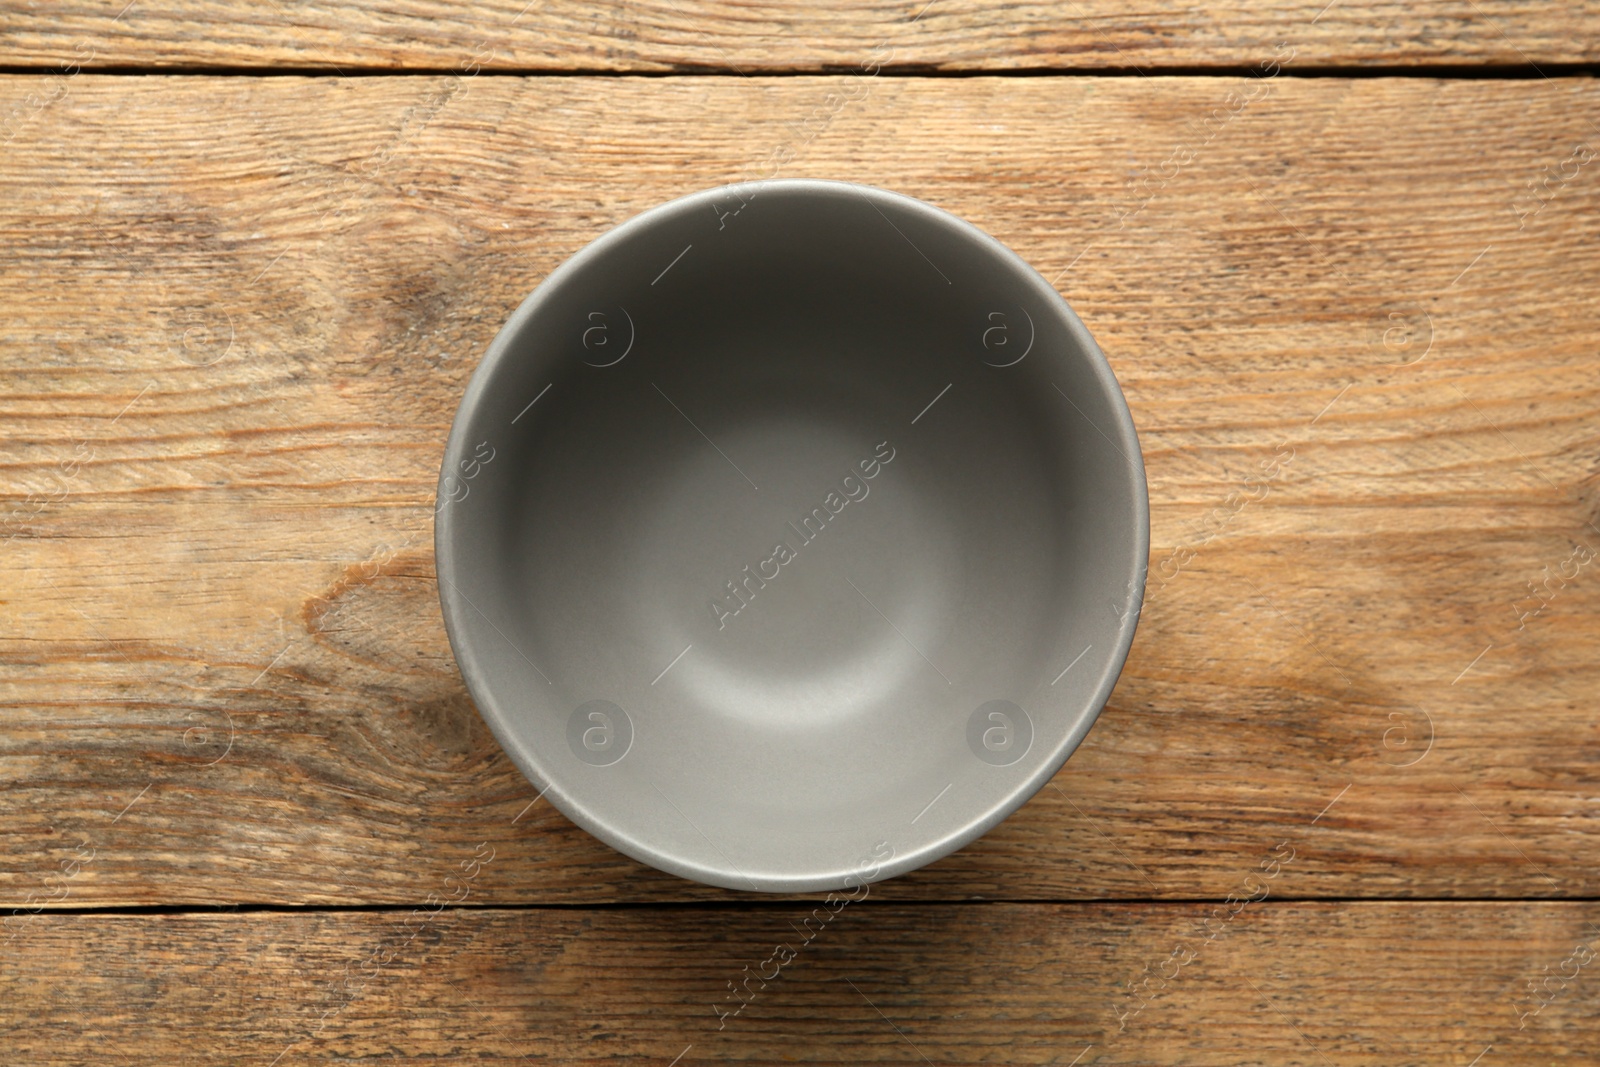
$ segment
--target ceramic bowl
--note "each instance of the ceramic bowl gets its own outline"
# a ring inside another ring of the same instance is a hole
[[[689,879],[730,888],[792,893],[849,888],[914,869],[979,838],[1048,782],[1083,738],[1110,694],[1135,633],[1148,556],[1148,503],[1137,433],[1111,368],[1083,325],[1041,274],[981,230],[937,208],[894,192],[835,181],[776,180],[704,191],[649,210],[603,235],[557,268],[508,319],[471,380],[448,439],[438,490],[435,535],[440,596],[452,647],[478,709],[518,768],[571,820],[624,854]]]

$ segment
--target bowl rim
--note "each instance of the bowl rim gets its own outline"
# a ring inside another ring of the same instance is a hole
[[[1104,354],[1072,308],[1049,281],[1019,255],[971,222],[913,196],[859,183],[824,179],[771,178],[703,189],[650,207],[602,233],[552,270],[520,304],[497,333],[469,381],[451,425],[435,487],[434,546],[438,594],[450,647],[475,707],[513,763],[563,815],[595,837],[630,858],[690,880],[726,889],[789,894],[819,892],[896,877],[956,852],[993,829],[1051,781],[1097,721],[1125,665],[1142,612],[1147,579],[1150,538],[1148,488],[1138,435],[1126,398]],[[488,683],[488,677],[468,635],[468,620],[476,613],[498,630],[459,590],[462,567],[456,557],[457,509],[436,504],[446,498],[445,481],[468,454],[469,429],[501,367],[509,361],[517,339],[564,284],[637,234],[735,196],[747,204],[770,190],[803,197],[863,195],[877,207],[892,205],[975,242],[1058,315],[1105,394],[1115,426],[1097,426],[1122,455],[1121,476],[1131,484],[1134,509],[1132,571],[1128,576],[1128,610],[1120,616],[1114,644],[1089,697],[1074,713],[1077,721],[1036,770],[953,831],[873,866],[870,877],[851,867],[799,875],[763,874],[689,859],[625,832],[589,810],[578,793],[569,790],[518,732]]]

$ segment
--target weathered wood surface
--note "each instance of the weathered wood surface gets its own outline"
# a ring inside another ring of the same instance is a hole
[[[844,907],[824,923],[797,903],[761,909],[458,910],[427,912],[42,917],[29,929],[30,953],[0,956],[0,1014],[9,1063],[296,1064],[352,1061],[691,1065],[716,1061],[861,1065],[928,1063],[1274,1065],[1349,1067],[1437,1064],[1513,1067],[1588,1062],[1600,1041],[1597,981],[1600,905],[1461,903],[1252,904],[1202,933],[1207,908],[1191,905],[878,905],[870,900]]]
[[[1299,50],[1298,63],[1312,67],[1591,63],[1600,57],[1600,4],[1471,0],[1415,5],[1369,0],[1239,0],[1219,5],[1138,4],[1122,0],[981,0],[957,3],[952,0],[652,0],[623,4],[494,0],[466,5],[434,0],[398,5],[361,0],[240,5],[219,0],[66,0],[42,6],[11,2],[0,16],[0,50],[7,64],[104,67],[337,67],[341,70],[463,70],[474,66],[513,71],[838,71],[875,65],[921,70],[1092,69],[1148,70],[1253,65],[1287,41]]]
[[[487,903],[728,898],[625,861],[539,802],[478,720],[453,665],[436,606],[431,557],[431,494],[447,426],[471,369],[509,310],[559,262],[610,226],[666,198],[731,179],[764,176],[774,147],[795,148],[785,175],[847,178],[907,191],[976,221],[1054,279],[1108,352],[1140,427],[1150,479],[1154,549],[1149,603],[1123,680],[1088,740],[1051,786],[978,844],[881,889],[882,898],[1222,898],[1281,841],[1298,849],[1279,896],[1558,896],[1592,892],[1600,875],[1597,811],[1600,498],[1600,162],[1592,162],[1599,91],[1589,79],[1462,82],[1415,79],[880,79],[841,105],[828,78],[121,78],[79,74],[28,114],[0,158],[0,348],[5,552],[0,553],[0,894],[8,907],[216,903],[412,903],[480,841],[499,851],[474,891]],[[0,78],[0,108],[39,92],[40,78]]]

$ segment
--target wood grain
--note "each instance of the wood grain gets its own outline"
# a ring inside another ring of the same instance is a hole
[[[1589,904],[1410,903],[1252,904],[1210,935],[1197,931],[1208,909],[1181,905],[879,906],[870,899],[844,908],[823,924],[802,907],[572,911],[448,909],[438,915],[351,913],[41,917],[31,928],[31,953],[0,957],[0,1005],[10,1063],[340,1063],[376,1058],[402,1063],[620,1063],[791,1062],[847,1065],[929,1063],[1276,1065],[1336,1067],[1479,1063],[1534,1067],[1582,1061],[1600,1042],[1595,981],[1600,906]]]
[[[735,74],[777,71],[834,72],[876,65],[901,70],[1117,69],[1127,71],[1254,65],[1288,42],[1299,66],[1455,66],[1593,63],[1600,53],[1600,4],[1460,0],[1419,6],[1372,0],[1239,0],[1217,5],[1153,5],[1114,0],[979,0],[955,4],[949,0],[746,0],[733,4],[708,0],[653,0],[624,4],[489,0],[469,5],[427,0],[400,5],[344,0],[308,5],[276,2],[242,7],[219,0],[171,0],[162,4],[67,0],[44,8],[13,3],[0,16],[0,46],[10,63],[49,67],[324,68],[348,73],[361,70],[656,71],[713,70]]]
[[[784,175],[847,178],[902,190],[964,215],[1018,251],[1066,294],[1111,357],[1142,434],[1152,501],[1152,590],[1131,659],[1108,709],[1054,785],[961,854],[882,887],[884,899],[1220,899],[1282,841],[1298,849],[1280,896],[1559,896],[1591,892],[1600,873],[1597,571],[1577,553],[1600,548],[1599,183],[1577,147],[1595,145],[1593,82],[1172,78],[877,79],[865,97],[836,108],[833,78],[119,78],[80,74],[30,111],[0,159],[0,276],[9,300],[0,340],[4,537],[0,642],[0,889],[9,908],[232,903],[410,903],[482,841],[499,851],[474,892],[492,903],[729,899],[622,859],[539,802],[481,725],[453,665],[434,597],[430,533],[435,464],[467,376],[504,317],[551,268],[609,227],[660,200],[762,170],[778,144],[796,150]],[[22,105],[42,79],[0,77],[0,107]]]

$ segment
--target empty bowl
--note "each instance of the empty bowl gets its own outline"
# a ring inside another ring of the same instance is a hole
[[[452,646],[476,705],[512,760],[562,813],[616,850],[668,872],[721,887],[778,892],[850,889],[924,865],[981,836],[1045,784],[1084,737],[1110,693],[1134,635],[1148,558],[1148,503],[1136,430],[1110,367],[1081,322],[1037,271],[979,229],[919,200],[839,181],[776,180],[704,191],[652,209],[605,234],[557,268],[509,318],[471,380],[449,436],[438,489],[435,534],[440,597]]]

